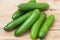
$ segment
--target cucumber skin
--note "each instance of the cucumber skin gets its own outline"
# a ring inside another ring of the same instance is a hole
[[[25,31],[26,33],[26,30],[30,28],[30,27],[35,21],[39,16],[40,14],[38,13],[40,13],[38,9],[35,9],[30,17],[28,17],[28,19],[20,26],[18,28],[15,32],[14,34],[15,36],[19,36],[23,34]]]
[[[15,12],[14,13],[12,16],[13,21],[14,20],[18,18],[26,12],[23,12],[19,10],[18,10]]]
[[[32,13],[32,12],[33,11],[29,12],[22,16],[13,21],[9,22],[4,28],[4,30],[8,31],[12,30],[18,25],[22,24]]]
[[[33,25],[31,29],[30,36],[32,39],[36,39],[36,38],[38,34],[39,29],[41,28],[41,24],[43,23],[46,18],[46,14],[45,13],[41,13],[40,16]]]
[[[56,18],[52,15],[50,15],[46,20],[44,24],[43,23],[42,27],[39,32],[39,35],[38,35],[40,39],[43,39],[47,33],[50,27],[53,23],[55,19]]]
[[[49,6],[47,3],[27,3],[29,4],[26,3],[24,4],[22,4],[18,5],[18,9],[20,9],[22,11],[28,11],[36,9],[37,9],[41,10],[39,11],[46,10],[50,7]]]

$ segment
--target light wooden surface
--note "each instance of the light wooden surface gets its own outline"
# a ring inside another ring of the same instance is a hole
[[[30,0],[0,0],[0,40],[31,40],[31,39],[29,35],[29,31],[27,32],[26,33],[26,34],[20,37],[15,37],[14,35],[14,31],[10,32],[5,32],[3,29],[3,28],[6,24],[12,20],[12,18],[11,18],[13,13],[17,10],[17,5],[19,4],[28,2]],[[45,2],[49,4],[50,6],[49,10],[45,11],[47,15],[48,16],[52,14],[55,15],[55,22],[52,26],[47,34],[46,38],[43,40],[60,40],[60,0],[37,0],[37,2]]]

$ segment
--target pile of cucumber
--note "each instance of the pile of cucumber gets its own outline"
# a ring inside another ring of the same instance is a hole
[[[55,19],[54,15],[51,15],[47,18],[46,14],[43,12],[41,11],[44,11],[48,9],[49,7],[50,6],[46,3],[36,3],[36,0],[31,0],[27,3],[23,3],[19,5],[18,6],[18,10],[15,12],[14,13],[12,17],[13,20],[7,24],[4,28],[5,31],[10,31],[16,29],[14,33],[15,36],[20,36],[26,32],[27,30],[31,28],[30,35],[30,37],[34,40],[38,37],[38,38],[43,39],[47,33],[49,29],[53,23]]]

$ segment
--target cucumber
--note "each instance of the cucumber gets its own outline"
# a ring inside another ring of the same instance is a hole
[[[50,15],[46,20],[42,26],[42,27],[39,32],[39,35],[38,35],[40,39],[43,39],[47,33],[49,29],[53,23],[55,18],[54,15]]]
[[[23,14],[26,13],[19,10],[18,10],[15,12],[14,13],[12,16],[13,21],[14,20],[18,18]]]
[[[36,39],[36,38],[38,34],[39,29],[40,29],[42,24],[46,18],[46,14],[45,13],[41,13],[43,14],[40,14],[40,16],[33,25],[31,29],[30,35],[32,39]]]
[[[14,15],[13,13],[12,18],[14,20],[18,18],[23,15],[25,14],[23,13],[27,13],[18,9],[15,13],[14,11]],[[31,3],[36,3],[36,0],[31,0],[26,4]],[[24,3],[23,2],[23,4],[24,4]]]
[[[18,28],[15,32],[14,34],[15,36],[19,36],[23,34],[25,31],[26,33],[26,30],[30,28],[30,27],[36,20],[39,16],[40,14],[38,13],[40,13],[38,9],[35,9],[30,17],[28,17],[28,19],[20,26]]]
[[[12,30],[16,27],[18,26],[16,25],[19,25],[23,23],[32,13],[32,11],[29,12],[22,16],[13,21],[9,22],[4,28],[4,30],[8,31]]]
[[[41,10],[39,11],[46,10],[50,7],[49,6],[47,3],[27,3],[29,4],[26,3],[24,4],[22,4],[18,5],[18,9],[20,9],[22,11],[28,11],[36,9],[37,9]]]

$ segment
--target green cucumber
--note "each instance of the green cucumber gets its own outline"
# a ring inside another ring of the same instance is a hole
[[[22,24],[32,13],[32,12],[33,11],[29,12],[22,16],[13,21],[9,22],[4,28],[4,30],[8,31],[12,30],[18,25]]]
[[[18,18],[23,14],[26,13],[19,10],[18,10],[15,12],[14,13],[12,16],[13,21],[14,20]]]
[[[28,11],[36,9],[37,9],[41,10],[39,11],[46,10],[50,7],[49,6],[47,3],[27,3],[29,4],[26,3],[24,4],[22,4],[18,5],[18,9],[20,9],[22,11]]]
[[[38,34],[39,29],[40,29],[42,24],[46,18],[46,14],[45,13],[41,13],[43,14],[40,14],[40,16],[33,25],[31,29],[30,35],[32,39],[36,39],[36,38]]]
[[[18,18],[23,15],[25,14],[23,13],[27,13],[18,9],[15,13],[14,11],[14,15],[13,13],[12,18],[14,20]],[[31,0],[26,4],[31,3],[36,3],[36,0]],[[23,4],[25,4],[24,2]]]
[[[46,20],[42,26],[42,27],[39,32],[39,35],[38,35],[40,39],[43,39],[47,33],[49,29],[53,23],[55,19],[56,18],[52,15],[50,15]]]
[[[28,19],[20,26],[18,28],[15,32],[14,34],[15,36],[19,36],[23,34],[25,31],[26,33],[26,30],[30,28],[30,27],[36,20],[39,16],[40,14],[38,13],[40,13],[38,9],[35,9],[30,17],[28,17]]]

